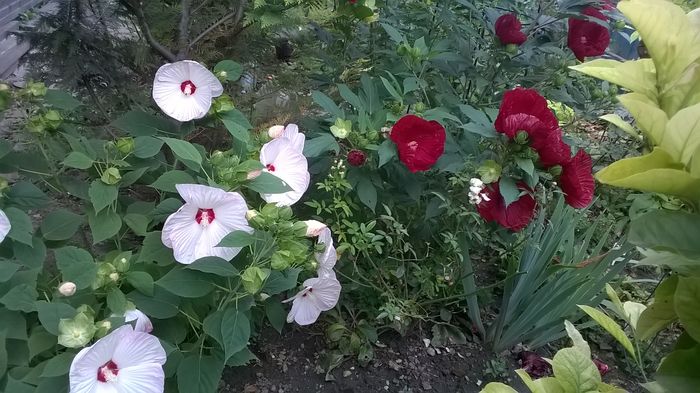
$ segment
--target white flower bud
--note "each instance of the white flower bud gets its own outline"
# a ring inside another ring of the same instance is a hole
[[[58,288],[59,293],[64,296],[68,297],[74,295],[77,289],[75,283],[71,282],[63,282]]]
[[[478,195],[479,194],[480,194],[483,189],[482,187],[478,186],[470,186],[470,193]]]
[[[319,236],[319,235],[323,229],[327,228],[327,225],[318,221],[314,220],[308,220],[303,222],[307,225],[306,237],[315,237]]]
[[[119,273],[115,272],[109,274],[109,278],[113,281],[115,282],[119,280]]]
[[[279,137],[283,134],[285,127],[281,125],[277,125],[270,127],[268,130],[268,135],[271,139],[275,139]]]
[[[257,178],[262,172],[262,170],[256,170],[249,172],[246,177],[247,180],[251,180]]]
[[[251,209],[246,212],[246,219],[249,220],[253,219],[255,217],[259,214],[256,210]]]
[[[483,188],[484,183],[483,182],[481,179],[477,178],[471,178],[469,182],[472,187],[479,187]]]

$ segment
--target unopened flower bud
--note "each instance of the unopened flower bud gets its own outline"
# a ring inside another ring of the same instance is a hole
[[[115,143],[117,150],[123,154],[129,154],[133,152],[135,147],[134,139],[130,137],[125,137],[117,139],[116,143]]]
[[[514,140],[515,142],[520,145],[524,145],[528,143],[528,134],[527,132],[523,130],[519,130],[518,132],[517,130]]]
[[[102,182],[108,185],[113,185],[118,183],[121,179],[121,175],[119,169],[115,167],[110,167],[102,173],[101,180]]]
[[[115,272],[109,275],[110,280],[114,281],[112,282],[116,282],[118,281],[120,276],[119,273]]]
[[[550,167],[548,171],[551,175],[555,176],[559,176],[562,172],[562,167],[559,165],[555,165],[551,167]]]
[[[68,297],[74,295],[77,289],[76,284],[72,282],[63,282],[58,288],[59,293],[64,296]]]
[[[101,338],[107,335],[111,329],[112,325],[110,321],[108,320],[104,320],[95,324],[96,331],[95,333],[95,337],[97,338]]]
[[[353,166],[358,167],[362,166],[366,161],[366,155],[363,151],[355,149],[354,149],[349,152],[348,151],[347,159],[349,164]]]
[[[307,220],[303,222],[305,223],[307,228],[306,231],[306,236],[309,237],[314,237],[319,236],[322,230],[328,227],[327,226],[327,225],[316,220]]]
[[[247,220],[251,220],[260,214],[255,210],[251,209],[246,212],[246,218]]]
[[[246,177],[247,180],[252,180],[258,177],[262,172],[262,170],[256,170],[249,172]]]
[[[122,272],[123,273],[128,271],[130,267],[130,263],[128,259],[126,258],[121,258],[115,262],[114,265],[118,272]]]
[[[505,46],[505,52],[509,54],[514,55],[518,53],[518,45],[514,44],[509,44]]]
[[[219,71],[216,75],[219,80],[222,81],[222,82],[227,80],[228,79],[228,75],[227,71],[221,70],[223,71]]]
[[[270,127],[268,130],[268,135],[271,139],[275,139],[279,137],[283,134],[285,127],[281,125],[277,125]]]
[[[483,188],[484,183],[483,182],[481,179],[477,178],[471,178],[469,182],[470,184],[470,186],[475,187]]]
[[[270,295],[266,293],[260,293],[259,295],[260,301],[264,301],[268,299],[269,297],[270,299]]]

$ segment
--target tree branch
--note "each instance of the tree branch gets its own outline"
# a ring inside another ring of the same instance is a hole
[[[166,47],[157,41],[153,36],[147,23],[147,21],[142,7],[143,3],[140,1],[136,2],[136,4],[132,4],[135,13],[140,27],[147,42],[151,47],[153,49],[169,61],[174,62],[177,60],[176,56]]]
[[[214,30],[222,24],[233,18],[234,21],[233,24],[236,25],[240,22],[243,16],[244,11],[247,5],[247,0],[241,0],[239,6],[236,10],[229,13],[223,16],[223,17],[206,29],[190,42],[189,47],[193,47],[197,42],[204,38]]]
[[[179,26],[178,49],[178,59],[181,60],[185,59],[187,57],[189,50],[189,35],[190,13],[191,0],[181,0],[181,18]]]
[[[194,14],[196,13],[206,5],[210,0],[203,0],[192,12],[192,14]]]

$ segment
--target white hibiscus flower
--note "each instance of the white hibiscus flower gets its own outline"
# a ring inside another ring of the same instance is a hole
[[[223,87],[218,79],[204,66],[194,61],[186,60],[167,64],[160,67],[155,76],[152,95],[158,106],[169,116],[179,121],[184,122],[204,117],[209,110],[213,98],[220,96],[223,92]]]
[[[164,389],[164,372],[162,367],[166,361],[166,354],[162,346],[156,337],[143,332],[134,331],[131,325],[124,325],[98,341],[94,345],[82,349],[74,358],[70,368],[69,376],[71,393],[162,393]]]
[[[2,242],[10,231],[11,227],[11,224],[6,214],[1,210],[0,211],[0,243]]]
[[[249,232],[253,231],[246,220],[247,206],[245,201],[241,195],[235,192],[227,192],[217,188],[194,184],[178,184],[176,187],[180,195],[186,202],[178,211],[170,215],[165,222],[162,232],[162,241],[165,246],[173,249],[175,260],[184,264],[189,264],[200,258],[208,256],[215,256],[230,260],[240,252],[241,248],[225,247],[216,247],[228,233],[239,230]]]
[[[333,269],[337,261],[337,256],[333,241],[331,230],[327,227],[322,230],[318,236],[318,243],[325,245],[324,251],[320,253],[316,253],[315,257],[318,263],[317,274],[320,278],[336,278],[336,276]]]
[[[327,277],[323,278],[311,278],[303,282],[304,289],[292,298],[285,300],[285,302],[293,301],[292,307],[287,317],[288,322],[294,321],[300,325],[308,325],[314,323],[323,311],[327,311],[333,308],[337,303],[340,295],[341,285],[335,278]]]
[[[141,311],[137,309],[129,309],[124,314],[125,322],[127,323],[134,322],[134,331],[149,333],[153,331],[153,326],[148,316]]]
[[[286,183],[292,190],[284,193],[274,194],[261,194],[262,198],[269,203],[275,203],[279,206],[290,206],[297,202],[308,188],[310,181],[310,175],[308,171],[308,163],[305,156],[302,154],[304,134],[298,133],[298,129],[296,134],[290,133],[293,137],[289,138],[283,136],[266,143],[262,148],[260,154],[260,161],[264,166],[263,171],[267,172],[277,177]]]

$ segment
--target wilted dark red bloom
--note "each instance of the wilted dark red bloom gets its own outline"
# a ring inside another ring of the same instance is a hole
[[[504,199],[500,193],[499,184],[497,182],[487,185],[482,192],[482,202],[477,205],[477,210],[482,217],[487,221],[497,222],[500,225],[513,231],[519,231],[526,227],[535,215],[536,209],[536,202],[530,193],[532,191],[523,183],[519,183],[518,188],[527,192],[518,199],[506,207]]]
[[[512,13],[501,15],[495,22],[495,33],[503,45],[513,44],[518,45],[522,44],[526,41],[527,37],[521,30],[522,26],[516,15]]]
[[[366,155],[363,151],[355,149],[349,151],[347,156],[347,160],[350,165],[358,167],[363,165],[365,163],[366,159]]]
[[[541,378],[552,374],[552,368],[550,364],[540,356],[533,352],[529,351],[523,351],[518,354],[518,360],[523,370],[524,370],[533,378]]]
[[[562,172],[559,181],[560,186],[565,195],[565,202],[575,208],[583,208],[589,206],[593,199],[595,183],[592,172],[592,162],[591,157],[581,148],[571,160],[562,166]]]
[[[595,56],[599,56],[604,53],[610,42],[610,34],[608,28],[594,21],[573,18],[569,18],[568,22],[569,26],[568,35],[568,46],[573,52],[579,61],[584,61],[585,57]],[[582,14],[588,16],[607,22],[608,18],[599,10],[590,6],[582,10]]]
[[[609,372],[609,366],[601,361],[597,359],[593,359],[593,361],[597,368],[601,376],[603,376]]]
[[[499,113],[495,122],[495,127],[498,132],[505,133],[504,121],[508,117],[515,114],[525,114],[533,116],[549,127],[554,128],[558,128],[558,121],[554,113],[550,110],[546,99],[539,94],[536,90],[518,87],[504,93],[499,110]],[[514,136],[508,135],[512,138]]]
[[[405,115],[392,127],[390,138],[397,146],[399,158],[411,172],[425,171],[431,168],[443,154],[446,136],[444,127],[436,121],[428,121],[417,116],[413,115]]]

